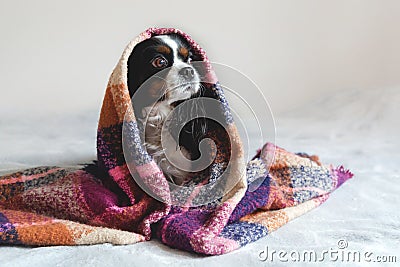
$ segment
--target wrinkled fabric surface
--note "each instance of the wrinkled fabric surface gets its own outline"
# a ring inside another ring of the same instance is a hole
[[[207,87],[221,104],[221,111],[225,119],[227,133],[231,136],[229,157],[224,157],[226,143],[217,139],[218,151],[223,155],[216,158],[209,168],[209,177],[217,177],[221,166],[228,169],[228,159],[233,162],[229,167],[229,177],[238,180],[225,197],[210,205],[179,207],[168,202],[170,192],[167,179],[143,147],[126,84],[128,57],[136,44],[155,35],[171,33],[178,33],[188,40],[194,52],[207,64],[208,60],[204,51],[187,34],[175,29],[162,29],[150,28],[129,43],[110,77],[103,103],[97,133],[97,163],[79,168],[51,167],[33,168],[0,177],[0,244],[11,245],[33,245],[37,246],[95,244],[102,243],[131,244],[155,238],[172,247],[201,254],[214,255],[227,253],[256,240],[275,230],[286,223],[323,203],[335,189],[353,175],[344,168],[321,164],[317,156],[310,156],[304,153],[295,154],[269,143],[265,144],[250,162],[245,165],[241,141],[222,90],[215,76],[210,71],[211,84]],[[161,202],[146,194],[136,183],[133,174],[146,181],[150,189],[157,190],[167,201]],[[126,162],[122,147],[123,130],[130,144],[131,162]],[[249,190],[253,182],[259,184],[254,190]],[[191,193],[195,194],[198,187],[193,186]]]

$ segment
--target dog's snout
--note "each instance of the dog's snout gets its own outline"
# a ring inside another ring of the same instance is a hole
[[[193,78],[195,73],[194,72],[193,68],[189,67],[185,67],[183,68],[179,71],[179,75],[183,76],[184,78],[189,79]]]

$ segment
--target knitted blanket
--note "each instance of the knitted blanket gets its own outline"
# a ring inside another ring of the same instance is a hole
[[[224,121],[225,135],[229,135],[228,139],[216,129],[209,132],[216,145],[216,156],[197,182],[174,189],[145,149],[127,87],[127,60],[135,45],[155,35],[171,33],[178,33],[188,41],[197,57],[208,66],[207,56],[200,46],[186,34],[176,29],[166,28],[150,28],[128,44],[109,79],[100,115],[97,138],[97,160],[94,164],[84,165],[80,168],[38,167],[0,177],[0,244],[39,246],[96,244],[102,243],[131,244],[155,238],[168,246],[201,254],[214,255],[227,253],[267,235],[286,223],[323,203],[335,189],[353,175],[342,167],[323,165],[316,156],[291,153],[270,143],[265,144],[250,162],[245,163],[242,144],[223,92],[216,78],[209,69],[207,74],[213,82],[207,85],[211,97],[219,102]],[[202,201],[199,197],[203,191],[217,192],[221,187],[224,194],[211,201]],[[222,175],[225,182],[217,186],[206,187],[215,184]],[[177,205],[176,199],[183,201]]]

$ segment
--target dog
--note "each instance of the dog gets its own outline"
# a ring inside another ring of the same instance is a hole
[[[175,118],[175,124],[171,124],[172,118],[163,139],[164,147],[161,141],[162,130],[167,124],[167,118],[175,108],[187,100],[202,96],[204,89],[201,82],[201,70],[197,70],[191,63],[199,59],[191,50],[189,43],[178,34],[168,34],[155,36],[140,43],[135,46],[128,60],[128,87],[134,108],[136,117],[140,127],[145,133],[144,142],[147,152],[151,155],[168,179],[175,184],[182,185],[190,176],[192,167],[191,161],[200,157],[198,144],[207,131],[207,124],[205,118],[198,118],[189,122],[184,122],[189,112],[196,112],[196,108],[203,108],[196,104],[177,114],[178,118]],[[179,166],[171,163],[169,159],[178,159]],[[182,154],[186,160],[179,160]],[[186,123],[183,127],[179,122]],[[180,132],[174,131],[181,128]],[[168,151],[168,159],[165,152]],[[175,130],[172,125],[177,126]]]

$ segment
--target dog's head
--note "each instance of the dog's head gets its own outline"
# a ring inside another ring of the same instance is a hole
[[[195,102],[190,105],[182,105],[175,114],[172,119],[173,122],[168,129],[175,140],[179,140],[179,145],[184,146],[190,152],[193,159],[197,159],[200,155],[198,148],[198,144],[211,126],[212,122],[202,116],[189,121],[187,118],[194,114],[203,114],[197,110],[205,110],[202,101],[202,97],[211,97],[215,98],[214,92],[207,89],[201,82],[201,76],[205,75],[206,65],[201,63],[202,59],[198,54],[192,53],[190,45],[183,37],[178,34],[167,34],[155,36],[140,43],[135,46],[128,60],[128,87],[137,118],[146,119],[146,112],[142,112],[143,108],[152,107],[158,102],[165,101],[174,108],[178,106],[181,102],[191,98],[198,98]],[[211,113],[218,114],[216,111],[210,110]],[[196,60],[198,64],[190,64]]]
[[[180,101],[188,99],[198,92],[200,87],[200,78],[199,74],[191,64],[193,57],[189,44],[184,38],[177,34],[169,34],[155,36],[136,45],[128,60],[128,86],[131,97],[139,97],[138,103],[143,106],[150,105],[158,101],[166,100],[170,105]],[[140,93],[136,94],[139,88]]]

